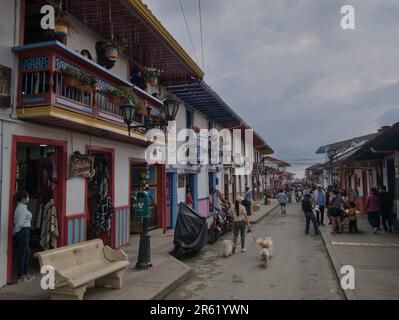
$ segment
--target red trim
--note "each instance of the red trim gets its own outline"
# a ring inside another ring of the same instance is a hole
[[[63,246],[66,240],[65,236],[65,221],[64,217],[66,216],[66,188],[67,166],[67,141],[62,141],[36,137],[13,135],[12,140],[11,160],[10,164],[11,166],[10,170],[11,174],[10,181],[9,208],[8,238],[7,267],[7,283],[12,283],[12,253],[13,249],[12,244],[13,233],[14,207],[15,184],[16,164],[17,143],[44,144],[50,145],[59,148],[57,163],[59,167],[59,185],[57,198],[61,201],[56,202],[60,234],[58,241],[58,245]]]
[[[110,148],[95,146],[86,145],[86,153],[99,154],[104,154],[109,157],[110,177],[110,195],[114,204],[115,200],[114,194],[115,190],[115,149]],[[115,215],[113,215],[111,223],[111,236],[106,239],[112,247],[115,247]],[[84,200],[85,204],[86,220],[87,222],[89,219],[89,214],[87,201],[88,191],[88,179],[84,179],[86,180],[85,185],[85,196]],[[87,238],[87,227],[86,229],[86,240]]]

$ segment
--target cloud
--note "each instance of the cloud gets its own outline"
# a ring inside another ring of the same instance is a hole
[[[282,159],[308,159],[318,157],[313,153],[321,145],[377,131],[380,126],[399,121],[398,103],[399,99],[399,39],[396,34],[399,27],[399,2],[387,0],[352,0],[356,15],[356,31],[345,31],[340,28],[340,8],[348,1],[292,0],[217,0],[202,0],[206,82],[259,133],[264,137]],[[178,2],[179,1],[145,0],[154,13],[182,45],[190,55],[194,57]],[[200,61],[200,42],[198,0],[183,0],[183,4],[190,26],[198,56]]]

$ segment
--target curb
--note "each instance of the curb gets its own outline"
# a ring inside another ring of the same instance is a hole
[[[173,291],[181,285],[190,278],[192,277],[194,273],[190,267],[179,260],[170,255],[168,256],[176,263],[180,265],[185,269],[182,273],[182,274],[173,279],[167,284],[157,293],[152,297],[151,296],[150,300],[162,300]]]
[[[256,220],[250,221],[251,226],[252,224],[256,224],[258,223],[267,216],[268,216],[270,212],[271,212],[278,207],[278,202],[276,205],[272,207],[262,215],[257,218]]]
[[[341,265],[336,254],[335,255],[335,251],[332,246],[332,245],[326,238],[326,237],[323,232],[320,231],[321,237],[323,241],[324,245],[326,249],[331,262],[335,271],[336,276],[338,281],[339,287],[343,293],[346,300],[359,300],[359,298],[356,293],[352,290],[343,290],[340,284],[341,278],[340,279],[341,274],[340,273]]]

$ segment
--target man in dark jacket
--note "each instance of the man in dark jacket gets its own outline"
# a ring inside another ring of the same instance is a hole
[[[388,192],[386,186],[382,186],[381,189],[380,197],[381,201],[381,213],[382,223],[383,227],[386,232],[392,232],[393,224],[393,207],[394,199],[392,193]]]
[[[315,233],[315,235],[318,235],[318,226],[316,218],[313,212],[313,206],[311,200],[311,195],[307,193],[302,201],[302,209],[304,212],[306,220],[306,226],[305,233],[308,234],[309,232],[310,225],[310,221],[312,221]]]

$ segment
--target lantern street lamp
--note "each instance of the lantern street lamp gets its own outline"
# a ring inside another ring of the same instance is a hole
[[[135,114],[136,106],[132,104],[130,100],[126,98],[124,104],[120,106],[125,124],[127,125],[128,131],[130,137],[130,130],[134,128],[143,128],[146,132],[157,127],[151,116],[152,107],[148,105],[146,108],[147,114],[145,117],[143,125],[138,125],[132,126],[134,115]],[[150,214],[148,211],[144,218],[142,218],[143,222],[143,230],[140,239],[138,259],[136,265],[136,269],[147,269],[152,266],[150,248],[150,236],[148,232],[148,221]],[[173,99],[168,99],[164,101],[166,125],[168,121],[174,121],[176,117],[179,106],[177,101]],[[150,166],[147,162],[146,167],[146,174],[145,191],[147,196],[149,197],[150,170]],[[160,125],[161,128],[166,126]],[[147,210],[149,211],[149,205]]]

